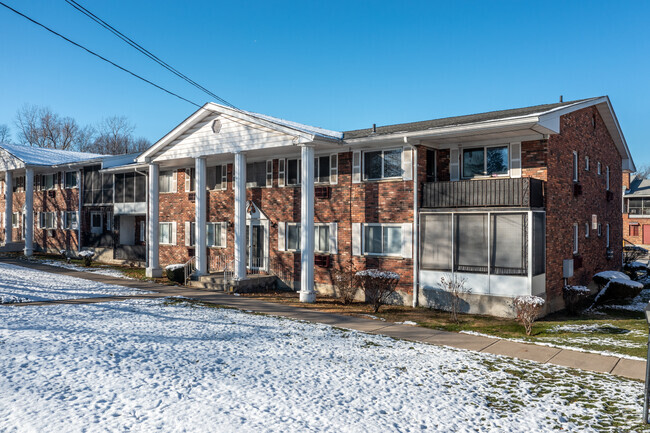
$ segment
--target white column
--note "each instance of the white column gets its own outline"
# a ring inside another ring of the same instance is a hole
[[[207,207],[207,194],[206,175],[207,167],[205,158],[195,158],[195,239],[196,275],[203,275],[207,274],[207,235],[206,231]]]
[[[312,146],[303,146],[301,150],[302,167],[301,174],[301,227],[300,232],[301,264],[301,281],[300,302],[314,303],[316,298],[314,288],[314,150]]]
[[[25,243],[24,252],[25,256],[31,256],[33,253],[33,243],[34,237],[33,235],[34,225],[33,192],[34,186],[34,172],[32,168],[26,168],[25,179]]]
[[[148,261],[148,265],[146,269],[146,277],[162,277],[162,271],[159,265],[159,166],[156,164],[149,164],[148,207],[147,226]]]
[[[13,229],[12,226],[13,204],[13,175],[12,171],[7,171],[5,174],[5,229],[5,244],[9,244],[13,241],[12,237],[12,233]]]
[[[242,280],[246,278],[246,184],[246,155],[240,152],[235,154],[235,162],[234,169],[235,183],[234,187],[235,191],[235,209],[234,216],[235,246],[235,280]]]

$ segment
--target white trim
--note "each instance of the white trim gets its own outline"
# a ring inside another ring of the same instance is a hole
[[[585,224],[585,238],[589,238],[590,236],[590,231],[589,222],[588,222],[586,223]]]
[[[459,150],[460,163],[459,166],[461,178],[464,180],[482,178],[505,177],[510,177],[511,158],[510,153],[510,144],[506,143],[501,143],[497,144],[478,146],[470,145],[462,146]],[[487,173],[487,148],[506,148],[508,155],[506,160],[507,164],[506,173],[499,173],[491,174]],[[474,150],[476,149],[483,149],[483,161],[484,175],[465,176],[464,169],[464,150]]]
[[[399,257],[402,257],[404,253],[404,224],[400,223],[363,223],[361,233],[361,245],[362,255],[367,256]],[[383,248],[383,228],[399,228],[401,232],[402,247],[398,253],[394,253],[390,254],[384,253]],[[382,253],[370,253],[365,250],[365,227],[381,227],[382,243]]]
[[[578,256],[579,252],[579,227],[577,223],[573,223],[573,254]]]
[[[361,165],[361,177],[363,181],[373,181],[384,180],[399,179],[403,179],[403,173],[396,176],[385,176],[385,153],[393,151],[400,151],[400,159],[402,162],[401,167],[403,172],[404,162],[403,158],[404,147],[389,147],[387,148],[383,148],[372,150],[366,150],[362,152]],[[378,178],[370,178],[366,177],[365,162],[365,155],[368,153],[375,153],[380,151],[381,155],[381,176]]]
[[[330,175],[329,180],[331,185],[332,184],[333,185],[338,183],[338,153],[332,153],[334,154],[330,154]]]
[[[175,221],[171,222],[167,221],[163,221],[158,223],[159,226],[159,245],[172,245],[170,246],[176,245],[177,241],[177,224]],[[169,243],[165,243],[160,240],[160,235],[162,234],[162,230],[160,230],[161,225],[170,225],[170,241]]]
[[[286,166],[286,158],[282,158],[278,160],[278,185],[279,187],[283,187],[285,186]]]
[[[351,239],[352,247],[352,256],[362,256],[362,223],[352,223],[352,235]]]
[[[522,174],[521,151],[521,142],[511,142],[509,152],[509,161],[510,159],[509,168],[509,173],[511,178],[521,178]]]
[[[407,180],[413,180],[413,150],[409,147],[406,146],[402,148],[402,179],[406,181]]]
[[[266,160],[266,181],[265,185],[268,189],[269,188],[273,186],[273,161],[272,159],[270,160]]]
[[[572,154],[572,178],[573,182],[579,182],[579,156],[577,151],[573,151]]]

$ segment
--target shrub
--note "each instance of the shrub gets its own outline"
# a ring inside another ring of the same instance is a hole
[[[566,311],[570,314],[574,315],[587,307],[587,303],[589,298],[591,294],[588,288],[584,286],[575,286],[567,285],[563,287],[563,297],[565,304]]]
[[[165,270],[167,278],[171,281],[181,284],[185,284],[185,273],[184,264],[172,264],[167,266],[166,266]]]
[[[460,311],[460,303],[461,301],[460,294],[467,294],[471,293],[471,289],[466,287],[465,286],[467,279],[463,277],[459,277],[455,274],[442,276],[438,285],[441,289],[449,293],[450,297],[449,308],[452,320],[457,323],[459,322],[458,314]]]
[[[542,309],[545,303],[545,302],[542,298],[535,296],[518,296],[513,300],[513,304],[517,318],[523,325],[525,329],[526,335],[531,335],[532,330],[532,326]]]
[[[332,280],[336,293],[336,294],[344,305],[348,305],[354,300],[355,296],[359,289],[359,278],[356,274],[356,270],[351,262],[350,264],[332,272]]]
[[[373,313],[377,313],[381,305],[386,304],[394,293],[399,280],[399,275],[393,272],[383,271],[376,269],[370,269],[361,271],[354,274],[359,278],[359,282],[365,295],[365,302],[373,307]]]
[[[95,255],[95,251],[85,250],[80,252],[79,251],[78,255],[83,261],[83,265],[87,267],[91,267],[92,261]]]
[[[623,265],[626,266],[633,262],[637,261],[644,257],[648,254],[648,250],[644,248],[634,245],[628,245],[623,248]]]
[[[593,304],[588,308],[591,309],[596,305],[607,301],[634,298],[642,291],[644,287],[642,283],[636,281],[632,281],[626,274],[615,271],[607,271],[596,274],[593,278],[594,282],[598,284],[600,288],[599,292],[594,299]]]

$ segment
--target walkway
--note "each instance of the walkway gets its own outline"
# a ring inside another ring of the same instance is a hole
[[[43,302],[33,302],[13,305],[81,304],[85,303],[119,301],[127,299],[140,299],[182,296],[198,301],[231,307],[243,310],[318,323],[406,340],[430,344],[441,345],[562,366],[610,374],[638,380],[644,380],[646,363],[642,361],[531,344],[521,343],[493,338],[436,330],[420,327],[322,312],[222,293],[175,286],[168,286],[150,282],[117,278],[91,273],[50,266],[38,263],[0,257],[0,261],[47,272],[76,277],[104,283],[151,291],[156,293],[130,296],[91,298]]]

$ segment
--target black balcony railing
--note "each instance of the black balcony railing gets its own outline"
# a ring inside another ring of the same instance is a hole
[[[473,180],[434,182],[423,184],[422,208],[452,208],[475,207],[513,207],[540,208],[544,207],[544,181],[537,179],[525,177],[526,178],[506,178]]]

